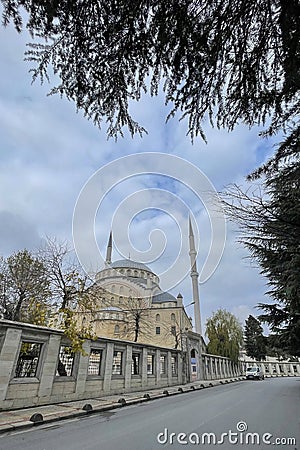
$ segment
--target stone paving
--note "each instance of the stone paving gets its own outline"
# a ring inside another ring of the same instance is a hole
[[[113,395],[102,397],[42,406],[0,412],[0,433],[5,433],[24,428],[40,425],[46,423],[83,416],[94,413],[110,410],[159,398],[180,394],[191,391],[215,386],[245,379],[245,377],[236,377],[227,379],[207,381],[196,381],[192,383],[165,388],[122,394]]]

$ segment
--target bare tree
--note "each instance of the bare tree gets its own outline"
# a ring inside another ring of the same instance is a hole
[[[70,247],[67,242],[61,242],[56,239],[52,239],[48,237],[46,244],[39,252],[47,271],[51,289],[53,306],[52,309],[52,324],[63,329],[65,333],[71,340],[73,350],[82,350],[82,345],[85,339],[95,337],[89,324],[80,326],[78,320],[78,313],[83,310],[86,311],[94,311],[96,306],[96,297],[93,290],[91,289],[92,281],[81,269],[75,258],[73,251]]]

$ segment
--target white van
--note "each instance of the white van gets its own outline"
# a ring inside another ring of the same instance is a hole
[[[255,366],[256,367],[248,367],[246,370],[246,378],[249,379],[264,380],[264,375],[262,371],[259,367]]]

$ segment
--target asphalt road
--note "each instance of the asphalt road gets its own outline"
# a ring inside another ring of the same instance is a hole
[[[280,378],[261,381],[245,381],[165,398],[122,409],[65,422],[45,425],[29,430],[0,437],[0,450],[128,450],[218,448],[229,449],[300,449],[299,421],[300,417],[299,393],[300,389],[300,378]],[[296,443],[287,439],[295,439]]]

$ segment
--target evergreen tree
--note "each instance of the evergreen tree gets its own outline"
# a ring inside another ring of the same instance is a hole
[[[244,337],[245,335],[245,346],[246,352],[248,356],[257,360],[265,360],[266,353],[266,349],[265,340],[263,334],[263,329],[259,322],[256,318],[250,315],[246,321]]]
[[[281,166],[276,173],[266,177],[264,183],[258,191],[246,192],[236,186],[228,190],[224,198],[224,207],[229,217],[240,225],[241,235],[240,240],[250,251],[252,258],[258,262],[261,268],[261,272],[268,280],[269,289],[267,293],[275,301],[271,303],[259,303],[259,307],[264,310],[259,319],[269,324],[271,330],[277,337],[277,345],[280,345],[282,350],[292,355],[300,355],[300,276],[299,272],[300,260],[300,169],[299,158],[294,157],[286,164]],[[298,142],[298,153],[300,147]]]
[[[186,0],[182,1],[166,0],[109,0],[84,1],[80,0],[1,0],[3,7],[3,24],[7,25],[12,20],[17,31],[21,32],[24,22],[34,40],[26,57],[36,65],[32,70],[34,79],[49,80],[52,69],[61,82],[50,91],[74,101],[79,109],[99,127],[104,119],[109,123],[108,134],[114,136],[121,134],[123,127],[127,126],[131,134],[145,131],[129,114],[130,102],[139,100],[147,90],[152,95],[157,95],[160,87],[165,93],[166,103],[171,105],[169,118],[178,113],[188,118],[188,133],[193,137],[200,134],[203,138],[202,121],[208,118],[219,126],[231,130],[241,121],[249,125],[263,124],[271,116],[270,135],[290,125],[292,134],[300,128],[295,120],[299,111],[300,63],[300,6],[298,0],[238,0]],[[277,153],[284,157],[285,150],[283,146]],[[26,15],[20,16],[25,9]]]
[[[224,309],[219,309],[206,321],[206,335],[209,340],[207,347],[208,353],[227,357],[235,361],[237,361],[239,357],[239,352],[243,342],[243,330],[237,318],[232,314]]]

